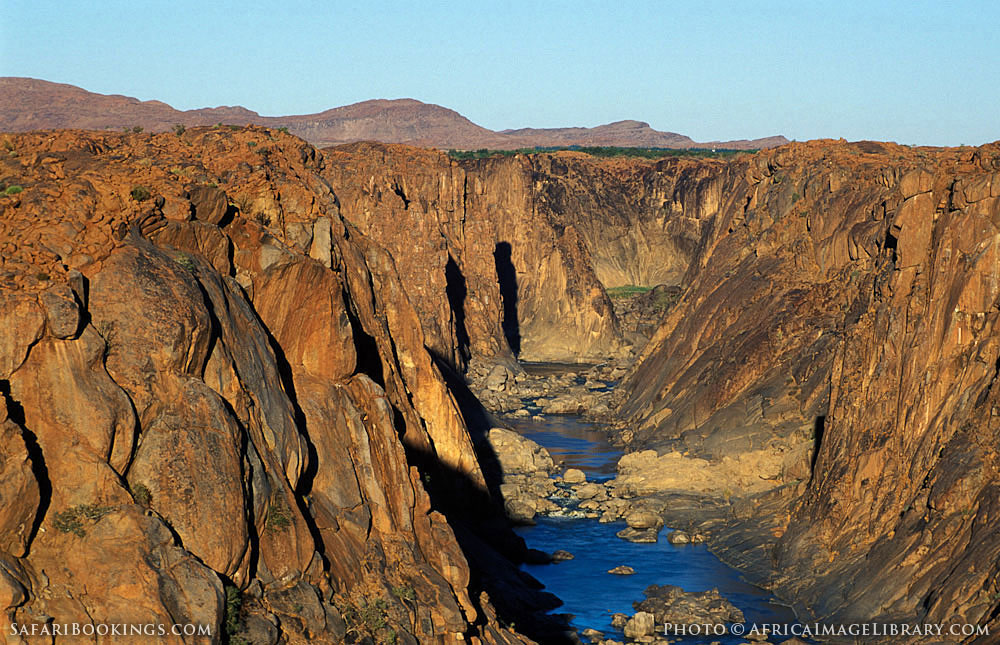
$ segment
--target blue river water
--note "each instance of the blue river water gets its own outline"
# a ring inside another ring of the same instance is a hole
[[[609,638],[622,639],[624,634],[611,626],[612,613],[634,614],[632,603],[644,599],[643,590],[652,584],[681,586],[685,591],[703,591],[715,588],[744,613],[748,624],[795,623],[795,618],[790,609],[775,602],[768,592],[742,581],[738,572],[719,561],[704,545],[672,545],[664,538],[669,529],[664,528],[657,543],[639,544],[620,539],[614,534],[626,526],[624,522],[602,524],[592,518],[536,517],[537,525],[517,528],[529,547],[548,552],[563,548],[575,556],[573,560],[541,565],[523,565],[523,569],[544,584],[546,589],[563,600],[564,605],[554,611],[572,615],[571,624],[579,630],[589,627],[602,632]],[[547,448],[558,463],[583,470],[591,482],[612,479],[621,451],[608,444],[603,429],[574,416],[567,415],[513,421],[513,428]],[[716,641],[728,645],[746,642],[743,638],[725,635],[679,638],[680,643],[707,643]],[[635,569],[635,575],[614,575],[606,572],[619,565],[628,565]]]

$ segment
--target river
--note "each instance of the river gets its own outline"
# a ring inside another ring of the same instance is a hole
[[[685,591],[703,591],[715,588],[744,613],[748,624],[795,623],[795,617],[789,608],[776,603],[768,592],[742,581],[738,572],[719,561],[704,544],[672,546],[665,538],[670,529],[663,528],[658,542],[651,544],[631,543],[614,535],[626,525],[623,521],[603,524],[593,519],[539,516],[535,526],[519,527],[517,531],[531,548],[549,552],[559,549],[567,550],[575,556],[573,560],[541,565],[523,565],[523,569],[536,578],[565,603],[556,612],[572,614],[571,624],[580,631],[589,627],[604,633],[606,638],[624,639],[622,632],[611,625],[612,613],[633,614],[632,602],[644,599],[643,590],[652,584],[681,586]],[[608,443],[605,432],[598,426],[573,415],[553,415],[531,419],[517,419],[510,422],[514,429],[547,448],[558,463],[585,471],[589,482],[612,479],[621,451]],[[742,637],[714,636],[679,638],[680,643],[705,643],[715,641],[728,645],[746,642]],[[617,565],[629,565],[635,569],[635,575],[614,575],[606,572]]]

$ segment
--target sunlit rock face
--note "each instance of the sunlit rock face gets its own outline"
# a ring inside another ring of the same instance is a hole
[[[470,587],[470,568],[445,515],[433,509],[424,484],[432,478],[460,493],[486,495],[484,481],[464,418],[426,348],[423,329],[388,252],[340,217],[335,195],[320,176],[324,158],[296,137],[259,129],[205,128],[153,136],[68,132],[6,136],[0,176],[23,189],[0,198],[0,274],[0,432],[0,605],[11,621],[29,625],[53,616],[58,623],[198,623],[216,635],[338,642],[346,632],[433,642],[525,643],[525,639],[498,623],[488,600]]]
[[[916,149],[877,143],[810,142],[727,160],[599,160],[569,152],[457,162],[438,152],[372,143],[318,150],[287,134],[253,127],[150,135],[71,132],[1,135],[0,181],[20,188],[0,196],[0,606],[14,622],[194,622],[261,636],[336,641],[350,631],[388,639],[388,628],[422,642],[525,643],[494,611],[505,598],[482,595],[481,547],[467,529],[490,504],[481,438],[458,405],[470,399],[456,379],[471,362],[502,363],[505,382],[518,372],[515,360],[594,362],[638,353],[619,390],[620,437],[632,453],[618,483],[657,490],[685,486],[734,499],[732,535],[760,519],[753,545],[772,572],[758,575],[809,616],[996,623],[999,595],[997,335],[1000,148]],[[625,337],[606,289],[631,285],[664,287],[671,300],[645,347]],[[659,472],[675,462],[714,475],[708,480]]]
[[[624,354],[626,345],[604,288],[628,285],[677,284],[687,269],[705,220],[717,202],[719,185],[712,181],[718,162],[681,160],[657,162],[633,159],[600,160],[580,153],[521,155],[457,162],[442,153],[401,146],[363,143],[325,149],[327,164],[322,174],[338,194],[343,217],[388,248],[424,327],[429,349],[459,368],[470,358],[518,357],[530,361],[587,362]]]
[[[1000,293],[1000,148],[920,149],[877,143],[814,142],[795,144],[729,163],[715,175],[710,218],[682,281],[685,291],[626,380],[627,437],[636,445],[716,460],[734,459],[761,449],[785,453],[785,514],[774,521],[775,546],[769,552],[777,566],[771,582],[806,614],[844,621],[895,618],[996,624],[998,556],[997,472],[997,298]]]

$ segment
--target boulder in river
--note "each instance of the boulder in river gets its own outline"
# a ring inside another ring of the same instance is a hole
[[[553,562],[558,562],[570,560],[574,559],[575,557],[573,554],[565,550],[560,549],[553,552],[551,558]]]
[[[692,542],[691,537],[687,532],[680,530],[676,530],[667,535],[667,541],[672,544],[679,545],[688,544]]]
[[[634,639],[646,636],[652,636],[655,632],[655,618],[653,614],[645,611],[639,611],[631,618],[626,623],[624,627],[624,633],[626,637]]]
[[[513,522],[519,524],[530,525],[534,525],[535,508],[528,502],[521,498],[514,498],[505,501],[505,509],[507,517]]]
[[[719,593],[717,589],[701,592],[686,592],[682,588],[671,585],[650,585],[644,592],[646,599],[632,604],[637,611],[648,612],[654,616],[657,624],[684,625],[717,625],[729,623],[741,623],[746,622],[743,613]]]
[[[563,478],[564,482],[568,484],[583,484],[586,480],[586,476],[583,471],[575,468],[570,468],[564,473]]]
[[[532,474],[537,472],[550,473],[556,468],[549,452],[537,443],[513,431],[502,428],[494,428],[489,431],[488,440],[499,462],[504,475],[513,474]]]
[[[608,570],[608,574],[621,575],[633,575],[635,571],[633,567],[626,565],[620,565]]]
[[[654,512],[640,509],[629,512],[625,518],[630,528],[639,530],[644,529],[658,529],[662,527],[663,523],[662,518]]]
[[[579,500],[588,500],[596,497],[605,492],[604,486],[596,483],[585,483],[577,488],[575,492]]]
[[[658,529],[634,529],[630,527],[621,530],[616,533],[616,537],[635,543],[655,543],[658,539]]]

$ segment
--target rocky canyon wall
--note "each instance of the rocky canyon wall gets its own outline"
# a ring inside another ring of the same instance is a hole
[[[868,142],[795,144],[732,160],[600,160],[569,152],[457,162],[438,152],[368,142],[318,151],[292,136],[251,126],[148,135],[70,132],[0,135],[0,200],[0,606],[15,622],[196,622],[283,637],[296,641],[395,632],[402,642],[526,642],[498,619],[472,558],[474,508],[489,506],[484,462],[445,372],[461,371],[472,361],[596,361],[630,351],[605,288],[670,284],[682,292],[622,385],[620,438],[629,446],[721,461],[776,454],[777,472],[748,471],[772,490],[740,501],[729,531],[745,531],[750,518],[768,527],[754,575],[793,602],[803,616],[844,620],[955,621],[999,625],[998,435],[1000,148],[924,149]]]
[[[325,149],[328,164],[322,173],[337,193],[344,217],[390,250],[423,324],[430,350],[460,369],[469,357],[573,362],[602,359],[622,353],[625,343],[604,288],[625,285],[677,284],[687,268],[718,186],[703,179],[713,174],[715,162],[621,160],[599,160],[580,153],[520,155],[457,163],[441,153],[402,146],[364,143]]]
[[[1000,213],[1000,148],[916,149],[890,144],[814,142],[792,145],[733,162],[715,172],[716,202],[683,281],[687,290],[645,350],[625,386],[628,395],[621,409],[632,422],[626,433],[633,445],[673,449],[717,460],[757,450],[789,450],[777,514],[764,556],[773,567],[768,583],[795,602],[802,615],[844,622],[882,620],[989,624],[998,630],[1000,548],[997,395]],[[743,507],[746,519],[766,507],[762,499]]]
[[[379,642],[527,642],[499,623],[489,600],[470,584],[472,573],[449,520],[426,492],[436,485],[470,501],[487,496],[483,475],[458,406],[427,350],[422,326],[390,254],[339,215],[336,196],[322,178],[324,158],[297,138],[261,129],[201,128],[181,134],[127,135],[75,132],[3,135],[0,180],[13,188],[0,197],[0,429],[0,608],[13,623],[196,623],[210,628],[216,642],[225,636],[259,642],[332,642],[371,635]]]

